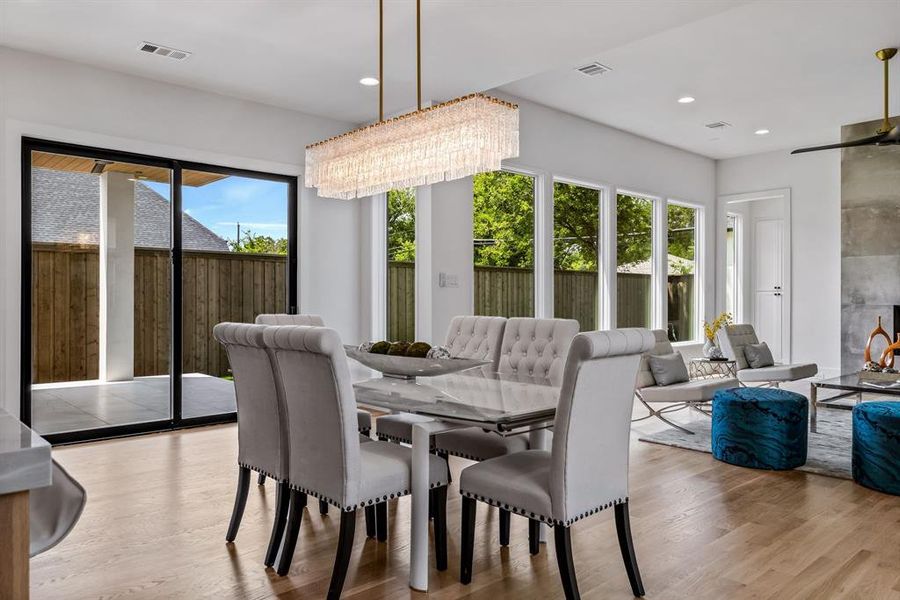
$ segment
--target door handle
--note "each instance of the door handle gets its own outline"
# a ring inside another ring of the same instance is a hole
[[[774,286],[775,291],[776,290],[780,290],[782,289],[781,286]]]
[[[781,296],[782,294],[778,292],[774,293],[774,296]]]

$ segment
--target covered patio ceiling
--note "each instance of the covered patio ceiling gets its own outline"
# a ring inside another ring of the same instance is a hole
[[[138,175],[137,179],[165,183],[170,183],[170,170],[166,168],[120,162],[106,162],[84,157],[35,151],[32,156],[32,166],[42,168],[64,171],[84,173],[122,172]],[[183,185],[198,187],[229,177],[226,175],[185,169],[182,174]]]

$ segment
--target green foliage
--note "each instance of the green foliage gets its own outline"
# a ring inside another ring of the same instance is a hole
[[[534,263],[533,231],[534,227],[534,179],[528,176],[502,171],[474,175],[473,182],[473,213],[474,263],[478,266],[492,266],[532,268]]]
[[[564,270],[597,271],[598,264],[599,192],[595,189],[587,188],[571,184],[554,182],[554,268]]]
[[[631,265],[649,260],[652,252],[652,202],[646,199],[623,194],[618,194],[616,203],[617,223],[617,262],[618,266]]]
[[[253,232],[248,230],[243,235],[239,241],[228,241],[230,251],[238,253],[267,254],[277,254],[286,255],[288,246],[286,238],[275,239],[270,236],[253,234]]]
[[[668,208],[668,254],[685,259],[692,263],[695,259],[695,221],[696,209],[670,204]],[[681,275],[693,274],[693,265],[670,265],[669,270]]]
[[[389,261],[415,262],[415,189],[390,190],[387,195],[387,220],[388,244],[387,257]]]

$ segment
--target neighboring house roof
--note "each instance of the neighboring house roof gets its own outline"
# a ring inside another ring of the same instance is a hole
[[[694,270],[694,261],[689,260],[672,254],[668,254],[668,275],[673,275],[692,274]],[[620,265],[616,268],[618,273],[642,274],[648,275],[651,274],[652,270],[651,262],[649,259],[644,261],[628,264]]]
[[[50,243],[99,244],[100,177],[94,174],[34,168],[32,172],[32,241]],[[145,248],[169,248],[170,222],[170,202],[144,184],[137,182],[135,186],[135,246]],[[228,243],[188,214],[182,214],[183,249],[188,250],[229,251]]]

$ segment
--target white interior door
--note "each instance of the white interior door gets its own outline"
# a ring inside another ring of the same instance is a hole
[[[765,219],[756,219],[754,224],[753,297],[754,306],[753,315],[753,324],[760,340],[767,343],[776,362],[783,361],[784,347],[783,343],[784,331],[783,307],[784,223],[783,219]]]

